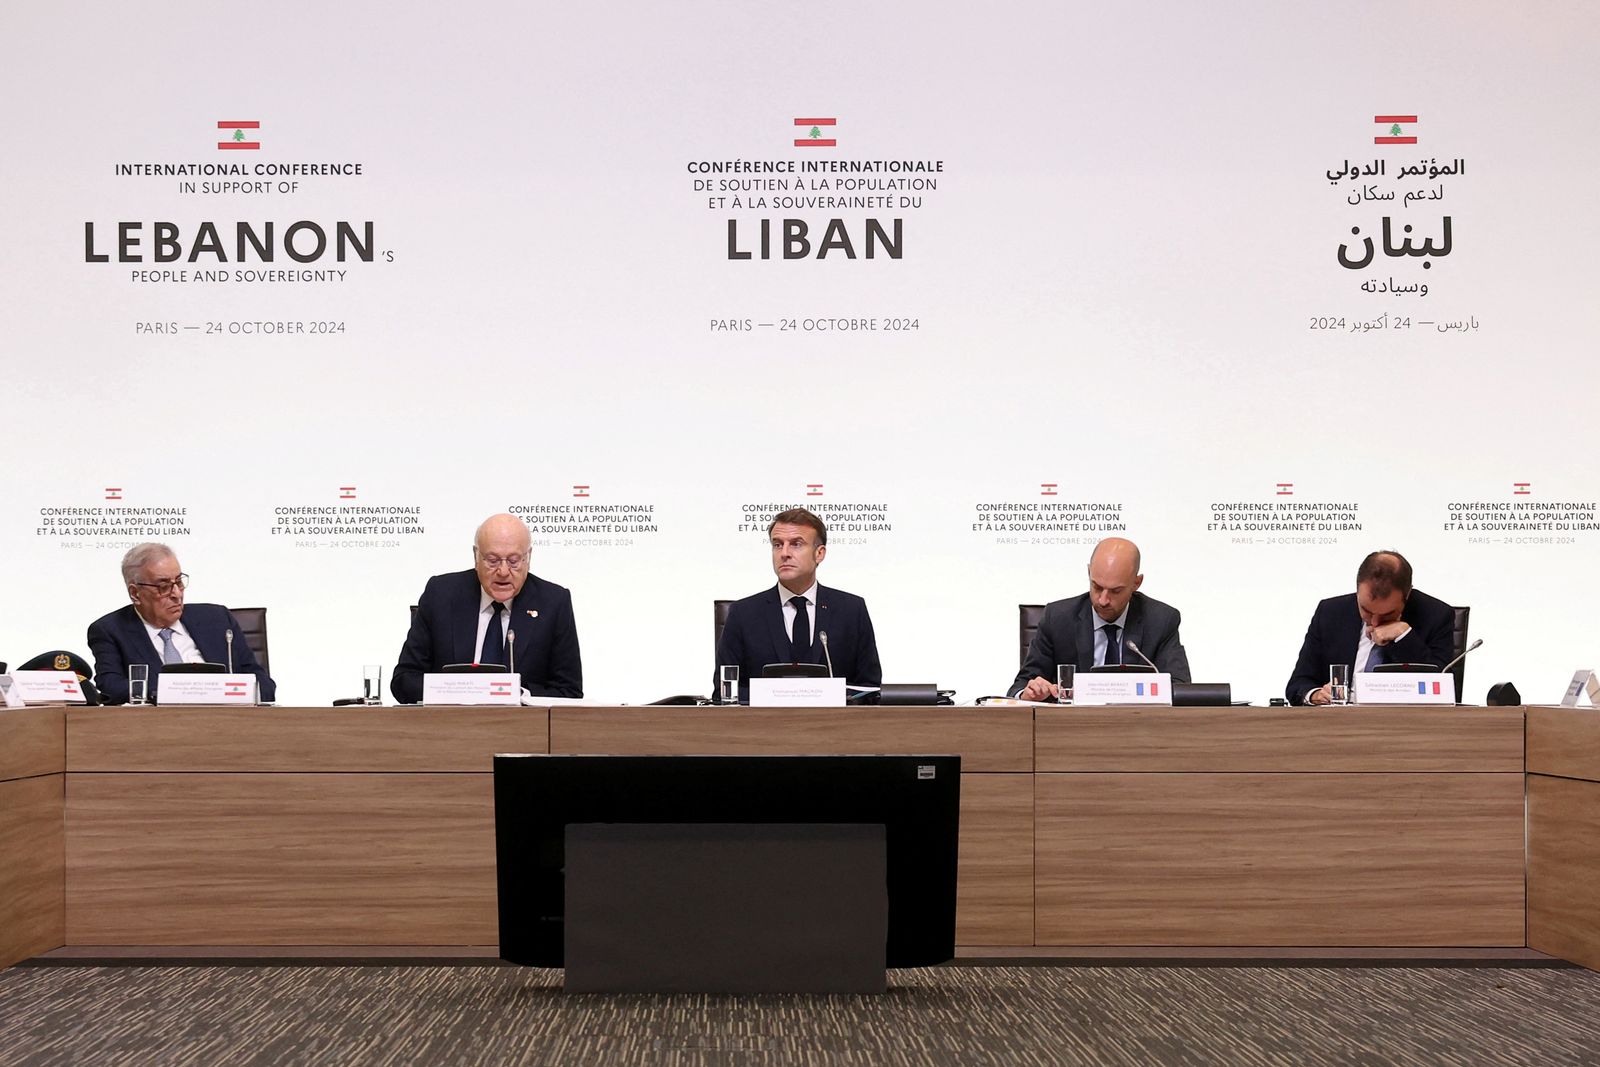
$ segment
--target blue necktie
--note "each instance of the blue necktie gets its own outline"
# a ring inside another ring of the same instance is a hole
[[[797,663],[808,662],[811,644],[809,618],[806,599],[801,596],[794,596],[789,601],[795,609],[795,617],[791,635],[791,662]]]
[[[501,614],[505,609],[505,605],[498,601],[492,601],[492,613],[486,629],[480,654],[477,663],[482,664],[493,664],[506,667],[504,631],[501,621]]]
[[[174,631],[170,628],[163,628],[157,631],[163,642],[162,653],[162,664],[178,664],[183,662],[182,656],[176,648],[172,638]]]
[[[1369,655],[1365,668],[1365,672],[1372,672],[1375,667],[1386,662],[1384,650],[1384,646],[1374,644]]]
[[[1103,627],[1106,638],[1106,646],[1103,666],[1114,666],[1121,665],[1122,660],[1119,636],[1120,627],[1114,624],[1108,624]]]

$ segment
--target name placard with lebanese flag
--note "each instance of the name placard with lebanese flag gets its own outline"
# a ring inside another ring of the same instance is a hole
[[[256,677],[252,674],[170,674],[162,673],[157,682],[156,700],[161,705],[253,705],[257,703]]]
[[[1075,676],[1073,701],[1076,706],[1134,705],[1171,705],[1171,675],[1163,673],[1108,673],[1080,672]]]
[[[77,676],[70,671],[40,670],[18,670],[11,674],[13,695],[28,704],[37,704],[71,702],[82,703],[84,699]]]
[[[1454,675],[1447,673],[1381,673],[1362,672],[1355,675],[1355,699],[1357,704],[1441,704],[1454,705],[1456,701]]]
[[[422,703],[426,705],[520,705],[520,676],[509,672],[499,673],[429,673],[424,675],[424,689]]]

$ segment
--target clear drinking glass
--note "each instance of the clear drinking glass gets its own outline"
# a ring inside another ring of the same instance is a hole
[[[1056,682],[1058,689],[1058,704],[1073,704],[1073,697],[1075,677],[1075,664],[1057,664],[1056,669]]]
[[[147,703],[148,689],[149,668],[147,664],[137,663],[128,665],[128,704],[133,705],[143,705]]]
[[[739,676],[740,670],[738,665],[722,665],[719,669],[719,691],[718,695],[719,703],[726,705],[735,705],[739,703]]]
[[[365,665],[363,669],[364,679],[364,701],[366,705],[377,706],[382,704],[382,681],[383,669],[381,665]]]
[[[1350,703],[1349,684],[1350,665],[1341,663],[1329,665],[1329,688],[1330,704],[1337,705],[1346,705]]]

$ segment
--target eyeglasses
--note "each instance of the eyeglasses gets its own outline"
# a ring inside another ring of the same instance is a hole
[[[520,555],[502,557],[498,556],[483,555],[479,557],[479,562],[487,569],[491,571],[497,571],[503,566],[513,572],[520,570],[527,562],[527,558]]]
[[[167,579],[152,583],[138,582],[130,583],[134,586],[154,590],[158,596],[168,596],[175,590],[182,590],[186,588],[189,581],[189,575],[181,573],[174,579]]]

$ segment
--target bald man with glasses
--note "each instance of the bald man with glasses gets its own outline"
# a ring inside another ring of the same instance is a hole
[[[275,699],[275,683],[257,661],[243,635],[243,627],[226,607],[216,604],[184,602],[189,580],[170,546],[149,541],[135,546],[122,559],[121,570],[130,604],[95,621],[88,629],[87,640],[95,665],[95,682],[105,704],[125,704],[129,694],[127,671],[129,664],[147,664],[151,698],[158,699],[161,666],[182,663],[229,663],[228,632],[232,632],[232,663],[235,673],[256,675],[259,701],[267,704]]]
[[[525,524],[515,515],[499,514],[484,521],[476,532],[473,549],[475,568],[431,577],[420,598],[391,680],[391,692],[400,703],[418,703],[423,697],[423,674],[440,671],[446,665],[467,663],[496,664],[509,669],[513,658],[524,689],[532,696],[579,698],[583,695],[581,658],[569,590],[529,573],[531,537]]]

